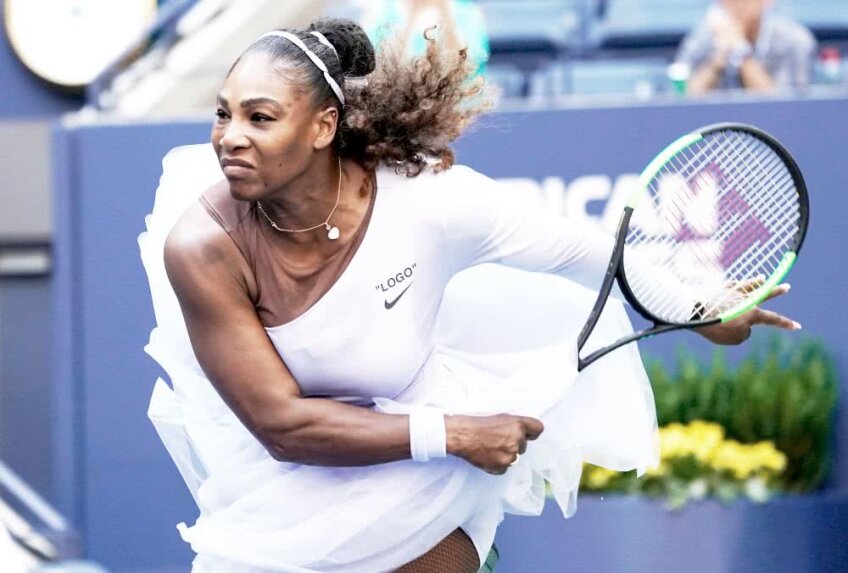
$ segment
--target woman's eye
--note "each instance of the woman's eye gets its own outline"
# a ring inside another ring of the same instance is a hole
[[[219,108],[217,110],[215,114],[218,119],[227,119],[227,114],[224,110]]]
[[[264,114],[258,113],[256,113],[251,116],[252,121],[261,123],[264,122],[273,121],[273,118]]]

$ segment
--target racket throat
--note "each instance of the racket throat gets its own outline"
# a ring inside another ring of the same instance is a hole
[[[578,371],[583,369],[580,365],[582,361],[579,355],[596,325],[609,297],[615,281],[618,276],[622,261],[626,235],[634,208],[627,206],[622,214],[616,234],[613,252],[596,300],[588,318],[578,337],[577,347],[578,351]]]
[[[586,367],[612,351],[630,343],[644,338],[648,338],[654,335],[681,329],[690,328],[690,325],[664,324],[654,324],[651,328],[645,329],[631,334],[618,340],[613,344],[601,348],[582,358],[578,354],[578,364],[577,369],[579,373]]]
[[[633,211],[633,206],[626,206],[622,214],[615,238],[615,244],[609,265],[594,305],[587,320],[578,337],[578,360],[577,369],[579,373],[589,365],[610,352],[632,342],[658,334],[677,330],[694,328],[720,322],[720,319],[700,320],[702,316],[696,316],[700,308],[696,305],[693,310],[692,323],[670,323],[661,321],[651,315],[639,302],[623,278],[623,262],[626,237]],[[654,318],[652,327],[631,334],[618,340],[614,343],[596,350],[583,358],[580,354],[599,320],[616,280],[618,280],[621,292],[628,303],[648,318]]]

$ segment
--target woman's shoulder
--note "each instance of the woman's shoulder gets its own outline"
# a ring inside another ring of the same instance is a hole
[[[441,219],[452,218],[467,213],[473,214],[500,197],[505,197],[504,186],[499,182],[481,173],[466,165],[456,164],[447,169],[436,171],[427,168],[414,177],[399,174],[389,167],[383,169],[383,173],[378,175],[379,191],[396,198],[395,204],[406,206],[416,219],[421,220],[430,214]]]
[[[233,241],[229,236],[244,218],[250,207],[249,203],[234,199],[230,194],[228,184],[221,171],[216,154],[209,143],[176,147],[165,155],[162,162],[163,170],[152,215],[159,226],[168,229],[166,240],[166,255],[185,253],[196,255],[217,250],[224,246],[229,246]]]
[[[201,194],[197,201],[192,202],[177,220],[167,236],[165,244],[166,259],[169,255],[187,264],[207,264],[224,262],[228,266],[239,265],[243,256],[233,236],[233,231],[242,217],[243,206],[230,196],[227,183],[224,179],[214,184]]]
[[[231,249],[229,248],[233,243],[227,231],[210,214],[199,201],[192,203],[177,220],[167,235],[165,242],[165,257],[185,262],[196,261],[207,261],[211,257],[218,259],[225,257]]]
[[[408,194],[421,194],[432,199],[438,196],[457,194],[461,194],[471,191],[488,187],[494,187],[498,185],[496,181],[466,165],[456,164],[449,168],[437,171],[429,167],[424,169],[418,174],[412,177],[399,173],[393,168],[389,166],[382,166],[378,168],[378,182],[381,188],[395,190]]]
[[[488,220],[491,213],[498,210],[503,203],[501,198],[506,196],[500,183],[468,166],[459,164],[441,171],[425,170],[415,177],[408,177],[389,168],[383,179],[378,176],[378,202],[383,192],[384,203],[395,213],[395,217],[415,222],[416,227],[444,233],[446,228],[477,226],[482,221]]]
[[[249,296],[255,295],[255,282],[249,265],[238,247],[229,234],[210,215],[199,202],[193,202],[179,218],[166,237],[164,247],[164,260],[166,271],[173,287],[185,293],[194,293],[215,284],[230,283],[235,278],[239,284],[244,286]]]
[[[229,234],[233,233],[242,225],[252,208],[251,202],[234,198],[230,192],[228,182],[222,179],[205,190],[199,197],[199,202],[213,219]]]

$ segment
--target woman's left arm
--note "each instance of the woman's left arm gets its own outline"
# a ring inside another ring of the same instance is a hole
[[[440,190],[444,203],[442,214],[446,239],[451,246],[453,273],[478,264],[496,263],[524,270],[558,275],[596,291],[603,281],[614,247],[614,238],[590,225],[540,209],[530,207],[505,186],[466,167],[456,166],[456,184],[446,186]],[[756,307],[730,322],[697,329],[698,333],[716,344],[739,344],[749,337],[752,326],[760,324],[791,330],[801,329],[797,322],[779,314]],[[766,300],[788,293],[789,285],[779,285]]]

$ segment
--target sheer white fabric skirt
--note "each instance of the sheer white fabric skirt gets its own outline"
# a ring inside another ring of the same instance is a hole
[[[175,295],[162,265],[164,239],[180,215],[208,186],[223,177],[207,145],[180,147],[167,154],[153,211],[146,219],[147,231],[139,236],[140,253],[149,278],[157,324],[145,349],[163,367],[171,381],[156,380],[148,414],[197,502],[200,514],[194,526],[177,525],[182,536],[198,554],[193,568],[196,573],[336,572],[371,573],[393,570],[421,555],[459,526],[471,537],[483,562],[505,513],[538,515],[546,500],[546,480],[565,517],[573,515],[583,461],[619,470],[642,470],[658,461],[654,400],[635,343],[614,352],[578,375],[576,369],[576,339],[596,294],[562,278],[485,265],[459,273],[448,286],[439,317],[439,343],[418,376],[400,396],[376,400],[376,410],[402,415],[412,403],[439,406],[447,413],[479,414],[510,413],[539,417],[545,424],[545,432],[504,476],[492,476],[453,456],[423,464],[407,461],[357,468],[329,468],[276,462],[224,404],[196,362]],[[633,330],[620,302],[611,299],[588,345],[598,346]]]

